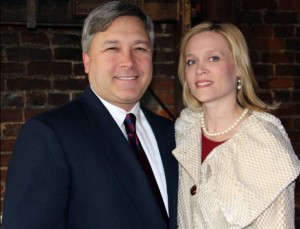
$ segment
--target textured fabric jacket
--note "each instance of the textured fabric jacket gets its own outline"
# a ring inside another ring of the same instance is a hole
[[[245,228],[274,229],[294,229],[294,194],[295,180],[299,173],[300,165],[285,131],[279,120],[275,116],[265,113],[255,112],[242,123],[240,128],[232,138],[215,148],[201,165],[201,127],[200,118],[202,114],[186,107],[176,122],[176,142],[177,146],[173,153],[179,162],[180,169],[179,174],[178,215],[178,224],[180,229],[227,229]]]

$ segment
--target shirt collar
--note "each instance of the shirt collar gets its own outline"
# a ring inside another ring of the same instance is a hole
[[[132,113],[136,116],[137,122],[140,120],[140,115],[141,117],[140,110],[140,104],[141,103],[137,102],[132,109],[128,112],[110,103],[102,98],[91,88],[95,95],[100,99],[103,104],[108,110],[120,128],[122,126],[125,119],[127,113]]]

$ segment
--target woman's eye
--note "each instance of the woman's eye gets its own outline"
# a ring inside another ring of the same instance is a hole
[[[212,61],[218,61],[220,58],[217,56],[212,56],[212,58],[211,56],[209,60]]]
[[[190,66],[196,63],[196,61],[194,60],[187,60],[186,63],[189,67]]]

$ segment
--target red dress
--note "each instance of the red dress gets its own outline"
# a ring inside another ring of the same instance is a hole
[[[213,141],[209,139],[202,133],[202,152],[201,163],[203,163],[203,162],[210,152],[216,147],[225,142],[225,141],[218,142],[214,141]]]

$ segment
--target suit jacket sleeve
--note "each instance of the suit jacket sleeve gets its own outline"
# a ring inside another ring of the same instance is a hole
[[[14,152],[11,159],[7,179],[4,206],[3,227],[7,229],[28,228],[55,228],[57,229],[66,227],[66,220],[68,196],[69,176],[67,163],[63,155],[63,150],[56,135],[51,128],[44,123],[37,119],[35,119],[28,122],[22,129],[16,144]]]

